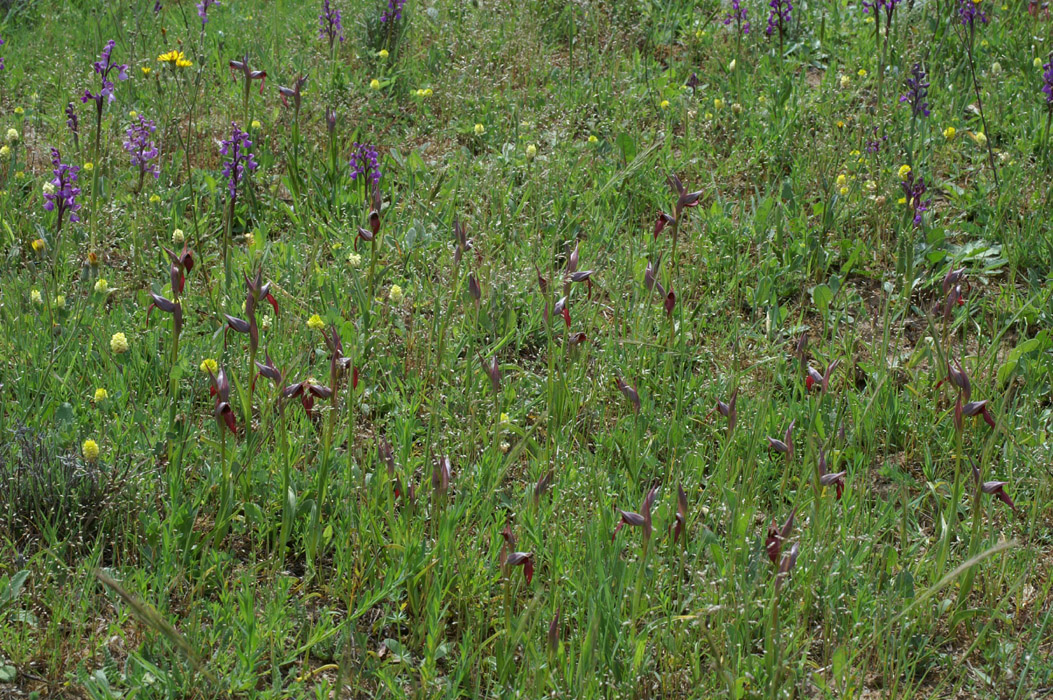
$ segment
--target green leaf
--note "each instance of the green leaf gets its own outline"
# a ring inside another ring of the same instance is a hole
[[[826,284],[820,284],[812,289],[812,299],[821,314],[825,316],[827,314],[830,303],[833,299],[834,294],[832,289]]]
[[[1025,355],[1035,352],[1045,352],[1050,346],[1049,330],[1044,330],[1035,337],[1021,342],[1009,353],[1005,361],[999,368],[997,372],[997,384],[1002,387],[1007,383],[1017,368],[1020,361]]]

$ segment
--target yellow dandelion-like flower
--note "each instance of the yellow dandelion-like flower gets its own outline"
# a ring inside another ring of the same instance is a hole
[[[598,138],[594,135],[590,135],[588,138],[588,143],[591,144],[595,144],[598,142]]]
[[[94,166],[92,162],[86,162],[83,166],[83,170],[86,172],[90,172],[93,171]]]
[[[836,123],[836,127],[839,129],[843,129],[845,126],[845,122],[839,119]]]
[[[905,164],[900,167],[898,171],[898,175],[901,180],[906,180],[908,175],[912,172],[911,166]]]
[[[943,130],[943,135],[945,139],[949,141],[954,139],[956,135],[956,131],[955,127],[950,126]]]
[[[152,69],[148,66],[142,66],[141,70],[144,76],[149,76],[151,73]]]
[[[404,297],[403,289],[397,284],[393,284],[389,291],[389,299],[392,303],[397,304],[401,303]]]
[[[424,97],[428,97],[433,95],[433,90],[430,88],[425,88],[424,91]]]
[[[43,305],[43,298],[39,290],[33,289],[30,293],[30,298],[33,303],[39,305]]]
[[[123,354],[127,352],[129,348],[128,340],[123,332],[117,332],[112,335],[110,342],[111,351],[116,354]]]
[[[867,70],[862,68],[857,71],[857,75],[861,78],[865,78],[867,75]]]
[[[907,201],[906,197],[901,197],[897,200],[897,204],[902,205],[906,205]]]
[[[318,314],[314,314],[308,319],[307,323],[308,327],[313,330],[322,330],[324,327],[324,323],[321,318]]]
[[[660,108],[664,110],[669,108],[670,104],[669,100],[662,100],[660,104]]]
[[[171,50],[171,51],[161,54],[156,58],[159,62],[172,64],[178,67],[188,67],[192,65],[191,61],[187,60],[183,52],[175,50]]]
[[[218,372],[218,364],[216,360],[212,358],[204,358],[200,364],[199,367],[202,373],[216,375]]]
[[[379,90],[381,86],[381,85],[378,79],[375,78],[371,80],[369,87],[373,90]]]
[[[192,66],[192,62],[184,58],[180,58],[175,62],[176,68],[184,68]]]
[[[484,125],[480,123],[476,123],[474,126],[474,133],[477,135],[482,135],[485,133],[485,129]]]
[[[138,112],[134,110],[130,110],[132,111],[129,111],[129,118],[134,119],[138,116]]]
[[[93,439],[86,439],[82,444],[82,454],[85,459],[90,462],[95,462],[98,458],[100,450],[98,444]]]
[[[253,130],[257,130],[261,128],[262,126],[261,122],[258,120],[254,119],[251,123],[251,127]]]
[[[94,402],[99,403],[106,400],[109,396],[108,391],[104,388],[99,388],[95,389],[94,396]]]
[[[46,243],[43,238],[39,238],[32,241],[31,246],[34,252],[40,253],[44,251],[46,247]]]
[[[376,54],[380,58],[385,59],[389,57],[389,53],[386,49],[382,49]]]

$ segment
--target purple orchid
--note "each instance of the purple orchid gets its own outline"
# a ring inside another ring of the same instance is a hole
[[[926,100],[930,84],[927,79],[927,73],[920,63],[915,63],[911,70],[911,74],[906,80],[907,92],[900,97],[900,102],[909,104],[912,109],[912,115],[915,119],[920,116],[928,117],[930,113],[929,106]]]
[[[46,211],[58,211],[57,231],[61,231],[66,214],[71,222],[76,222],[80,220],[76,213],[82,206],[76,202],[76,197],[80,194],[81,190],[76,184],[78,178],[79,166],[62,163],[60,153],[56,148],[51,148],[51,155],[54,177],[51,181],[49,190],[44,193],[45,201],[43,206]]]
[[[332,49],[337,38],[342,44],[345,40],[343,32],[341,13],[339,9],[332,8],[330,4],[330,0],[323,0],[322,12],[319,16],[319,38],[328,38],[330,50]]]
[[[248,172],[256,170],[258,166],[250,150],[253,144],[247,132],[242,131],[236,122],[232,122],[232,135],[230,139],[222,142],[220,150],[221,154],[230,157],[224,163],[222,172],[223,176],[229,179],[228,189],[231,200],[236,200],[238,187],[244,182]]]
[[[101,86],[98,94],[93,94],[89,89],[85,89],[84,94],[81,98],[82,103],[86,103],[90,100],[95,100],[97,113],[101,116],[102,111],[105,103],[109,103],[115,101],[114,84],[109,75],[115,70],[117,71],[117,79],[121,81],[128,79],[126,64],[116,64],[112,59],[112,52],[116,42],[111,39],[107,43],[101,53],[100,60],[93,63],[93,71],[100,76]]]
[[[378,162],[378,154],[376,149],[368,144],[355,142],[353,148],[349,163],[351,180],[355,181],[359,176],[364,175],[372,179],[372,183],[378,183],[381,177],[381,173]]]
[[[131,157],[131,164],[139,169],[139,182],[136,192],[141,190],[146,173],[152,174],[155,179],[159,177],[160,168],[156,163],[152,163],[157,157],[159,152],[155,143],[152,139],[152,135],[156,130],[156,126],[153,120],[147,120],[142,115],[138,115],[137,120],[133,122],[126,132],[126,140],[123,144],[123,148]]]
[[[208,21],[208,9],[212,6],[217,6],[221,4],[219,0],[201,0],[196,6],[198,15],[202,23],[202,30]]]

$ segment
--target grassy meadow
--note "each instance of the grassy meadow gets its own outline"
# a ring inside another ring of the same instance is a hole
[[[0,12],[0,698],[1034,698],[1053,692],[1053,201],[1053,20],[1047,3],[1018,0],[396,0],[4,0]]]

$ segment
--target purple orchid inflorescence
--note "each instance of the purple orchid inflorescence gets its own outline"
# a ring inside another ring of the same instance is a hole
[[[1041,91],[1046,95],[1046,103],[1053,109],[1053,56],[1051,56],[1048,62],[1043,65],[1044,72],[1043,77],[1044,83]]]
[[[732,0],[731,5],[731,9],[725,17],[722,23],[726,26],[734,22],[738,30],[744,35],[749,34],[750,28],[750,24],[747,18],[747,10],[739,0]]]
[[[977,21],[981,24],[985,24],[989,21],[985,11],[978,4],[972,0],[959,0],[958,13],[961,24],[972,29]]]
[[[916,118],[920,116],[928,117],[930,113],[927,97],[929,85],[926,72],[920,63],[915,63],[911,70],[911,74],[906,80],[907,92],[900,97],[900,102],[909,104],[912,109],[912,115]]]
[[[220,152],[223,156],[228,156],[229,160],[224,161],[222,174],[229,179],[229,192],[231,199],[236,199],[238,186],[242,183],[246,176],[246,171],[254,171],[258,166],[250,150],[252,143],[247,132],[242,131],[236,122],[232,122],[232,135],[230,139],[222,141]]]
[[[329,47],[332,48],[337,38],[343,43],[345,39],[343,32],[341,13],[339,9],[331,7],[330,0],[323,0],[322,12],[319,16],[319,38],[328,38]]]
[[[59,151],[55,148],[51,148],[51,155],[54,177],[50,182],[50,187],[45,190],[44,195],[45,201],[43,206],[46,211],[58,211],[58,221],[57,230],[61,231],[64,219],[68,212],[70,222],[76,222],[80,220],[76,213],[82,206],[76,202],[76,197],[80,194],[81,190],[76,184],[78,178],[79,166],[63,163]]]
[[[201,0],[196,6],[198,15],[201,20],[203,29],[208,20],[208,9],[212,6],[217,6],[221,4],[219,0]]]
[[[140,114],[126,131],[126,139],[123,145],[124,150],[130,154],[132,165],[138,167],[141,180],[147,173],[152,174],[155,178],[159,177],[159,166],[155,163],[151,163],[158,157],[158,149],[151,136],[156,130],[155,121],[146,119]]]
[[[770,38],[777,30],[780,37],[785,33],[786,25],[790,22],[793,6],[790,0],[771,0],[768,4],[770,8],[767,28],[764,33]]]
[[[922,215],[928,208],[931,203],[931,198],[926,199],[922,199],[927,190],[923,177],[915,178],[914,172],[909,172],[902,183],[902,186],[908,205],[914,213],[913,221],[915,226],[920,226],[922,222]]]
[[[73,135],[75,147],[79,147],[79,119],[75,109],[74,102],[69,102],[65,111],[67,118],[67,125]]]
[[[370,177],[373,183],[378,183],[381,177],[381,172],[379,168],[377,150],[373,147],[367,144],[355,142],[349,163],[351,180],[355,180],[360,176],[366,175]]]
[[[100,60],[93,63],[93,71],[100,76],[101,88],[97,94],[93,94],[89,89],[85,89],[84,94],[81,98],[82,103],[86,103],[90,100],[95,100],[97,112],[101,114],[105,102],[113,102],[115,98],[114,91],[114,82],[109,78],[112,71],[117,69],[117,79],[122,81],[128,79],[126,64],[117,64],[113,61],[111,55],[116,42],[111,39],[107,43],[101,53]]]
[[[387,9],[381,14],[380,19],[381,23],[392,21],[399,21],[402,17],[402,10],[406,0],[388,0]]]

